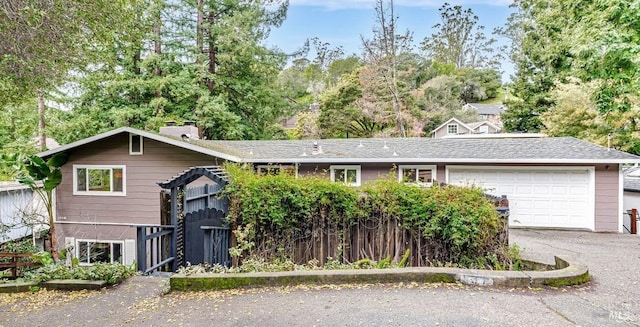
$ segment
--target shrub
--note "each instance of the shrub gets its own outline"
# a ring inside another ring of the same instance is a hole
[[[288,175],[264,176],[253,174],[252,170],[230,165],[226,167],[233,181],[224,189],[230,200],[229,222],[237,237],[238,245],[230,252],[237,257],[262,258],[266,260],[289,260],[298,265],[316,259],[320,266],[333,263],[348,264],[364,259],[370,259],[380,266],[389,266],[400,262],[404,265],[447,265],[464,267],[501,269],[512,266],[507,240],[500,241],[505,226],[493,205],[479,188],[450,186],[422,188],[397,182],[393,179],[380,180],[356,189],[318,177],[296,178]]]
[[[118,263],[96,263],[91,266],[83,266],[70,268],[62,263],[56,263],[44,266],[32,271],[25,272],[23,279],[33,281],[42,282],[57,279],[72,279],[95,280],[101,280],[111,284],[119,283],[128,278],[138,273],[134,266],[129,266]]]

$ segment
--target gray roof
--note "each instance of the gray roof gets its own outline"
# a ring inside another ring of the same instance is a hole
[[[541,164],[560,163],[592,164],[599,163],[640,163],[640,157],[569,137],[553,138],[510,138],[472,139],[398,138],[376,139],[323,139],[315,141],[307,140],[239,141],[203,140],[182,141],[178,139],[127,127],[123,127],[47,151],[39,154],[45,157],[121,133],[134,133],[151,139],[230,161],[256,163],[349,163],[372,162],[401,163],[431,162],[436,163],[537,163]],[[314,141],[322,151],[314,151]]]
[[[472,103],[468,103],[467,105],[477,110],[479,114],[490,115],[499,115],[503,112],[505,111],[504,105],[502,104],[486,104]]]
[[[213,146],[219,151],[236,154],[247,162],[410,162],[414,161],[437,162],[509,162],[566,163],[609,162],[631,162],[640,161],[640,157],[616,150],[610,150],[591,143],[568,137],[560,138],[484,139],[449,139],[415,138],[361,139],[336,139],[281,141],[195,141],[196,144],[206,147]],[[322,149],[322,153],[315,153],[313,146],[314,141]]]
[[[629,167],[624,170],[624,190],[634,192],[640,192],[640,167]]]

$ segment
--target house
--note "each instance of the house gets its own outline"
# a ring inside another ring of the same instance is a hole
[[[640,211],[640,168],[637,164],[636,166],[625,167],[623,171],[624,178],[623,209],[626,214],[624,224],[625,232],[629,232],[631,229],[631,225],[629,220],[630,216],[628,213],[628,211],[635,208]],[[637,227],[640,227],[638,224]]]
[[[456,118],[452,118],[439,126],[430,133],[433,138],[441,138],[449,136],[457,135],[480,134],[495,134],[501,132],[501,128],[489,121],[483,121],[471,123],[464,123]]]
[[[500,116],[505,110],[504,105],[500,103],[496,104],[467,103],[462,107],[463,111],[470,110],[476,110],[478,113],[478,120],[483,121],[489,121],[493,123],[498,126],[502,127],[502,122]]]
[[[34,235],[43,230],[47,229],[46,219],[47,211],[42,201],[28,186],[15,182],[0,182],[0,244],[8,241],[15,240]]]
[[[157,183],[166,180],[190,167],[218,165],[228,162],[253,164],[257,170],[287,169],[299,176],[319,174],[336,181],[356,186],[389,175],[389,171],[397,171],[398,179],[424,185],[440,182],[462,185],[475,184],[485,188],[492,194],[508,196],[511,210],[510,225],[514,227],[568,228],[604,232],[622,232],[622,163],[640,163],[640,157],[568,137],[556,138],[420,138],[350,139],[255,141],[217,141],[164,135],[123,127],[40,153],[43,158],[65,151],[70,158],[62,168],[63,179],[56,192],[56,228],[61,243],[73,246],[82,263],[90,263],[86,251],[101,251],[108,260],[120,260],[127,263],[135,261],[136,225],[160,224],[160,188]]]

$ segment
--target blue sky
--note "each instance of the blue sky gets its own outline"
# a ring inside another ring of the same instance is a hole
[[[342,46],[347,54],[361,54],[361,36],[370,37],[375,22],[374,11],[374,0],[290,0],[290,5],[286,20],[280,28],[273,29],[267,42],[270,46],[275,46],[289,53],[295,51],[301,47],[307,38],[318,37],[321,41],[330,43],[333,47]],[[441,21],[438,10],[445,1],[427,0],[395,0],[395,6],[396,14],[399,18],[398,23],[400,32],[408,29],[414,33],[414,43],[417,49],[424,37],[431,34],[433,25]],[[494,27],[504,25],[510,12],[508,7],[512,0],[453,0],[448,2],[454,5],[460,4],[465,8],[471,8],[479,18],[479,24],[485,26],[485,32],[488,36]],[[503,74],[503,81],[506,82],[513,69],[510,64],[506,63],[502,66]]]

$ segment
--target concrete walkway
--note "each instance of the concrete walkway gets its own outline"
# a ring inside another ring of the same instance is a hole
[[[567,255],[575,258],[589,267],[593,282],[585,286],[557,289],[496,289],[449,284],[423,285],[416,284],[368,285],[355,285],[277,288],[191,293],[176,292],[162,295],[168,284],[166,278],[150,277],[136,277],[119,286],[102,291],[84,292],[40,292],[36,294],[0,295],[0,326],[277,326],[640,326],[640,287],[635,276],[640,270],[640,237],[630,235],[556,231],[511,230],[511,240],[522,248],[523,253],[551,263],[555,254]]]

